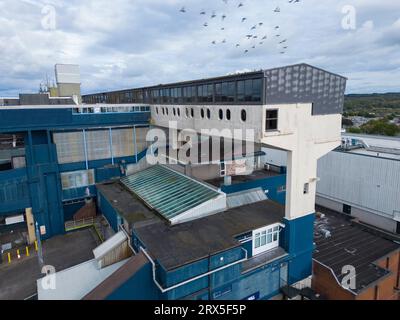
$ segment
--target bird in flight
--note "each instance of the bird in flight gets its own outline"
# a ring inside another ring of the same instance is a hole
[[[238,8],[245,6],[243,4],[243,3],[239,3]]]
[[[182,13],[186,13],[186,11],[185,7],[182,7],[180,11]]]
[[[256,25],[252,27],[251,30],[254,30],[258,27]]]
[[[279,43],[281,44],[286,42],[288,40],[285,40],[287,39],[283,40]]]
[[[281,11],[279,7],[278,7],[273,11],[276,13],[282,12]]]
[[[215,10],[211,16],[211,20],[212,19],[216,17]]]
[[[263,22],[261,22],[257,25],[262,26],[263,26]]]
[[[247,49],[244,51],[245,54],[249,52]]]
[[[239,47],[240,45],[241,44],[236,44],[236,47]]]
[[[262,39],[262,40],[266,40],[267,38],[266,34]]]
[[[216,42],[217,41],[212,41],[212,45],[213,43],[215,46]]]
[[[207,22],[203,24],[204,27],[208,27],[208,23]]]
[[[206,15],[206,11],[202,10],[200,13],[200,15]]]
[[[243,19],[242,17],[242,23],[246,21],[248,19],[244,17]]]
[[[249,39],[253,37],[253,35],[247,35],[245,36]]]
[[[222,21],[224,21],[227,16],[224,14],[222,16]]]

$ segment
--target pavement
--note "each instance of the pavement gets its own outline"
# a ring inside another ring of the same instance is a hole
[[[98,246],[100,242],[96,234],[92,228],[77,231],[64,235],[55,237],[49,240],[43,242],[43,250],[44,264],[52,266],[58,271],[66,269],[94,258],[92,250]],[[41,274],[37,255],[34,254],[19,261],[13,261],[10,265],[6,262],[0,265],[0,300],[23,300],[29,297],[33,296],[37,293],[36,280],[45,276]]]

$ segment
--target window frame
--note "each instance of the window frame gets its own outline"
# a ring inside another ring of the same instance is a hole
[[[253,256],[255,256],[269,251],[278,247],[279,247],[281,227],[281,223],[277,223],[253,231],[252,237],[253,241],[252,246],[253,252]]]
[[[271,132],[278,131],[279,127],[279,109],[266,109],[265,114],[266,118],[265,119],[265,132]],[[276,121],[276,128],[268,128],[268,126],[267,124],[271,121]],[[268,117],[268,113],[270,112],[276,112],[276,118],[274,117]]]

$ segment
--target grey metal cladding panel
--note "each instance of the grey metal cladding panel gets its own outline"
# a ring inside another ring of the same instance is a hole
[[[345,78],[305,64],[291,66],[268,70],[265,71],[266,81],[266,104],[303,103],[313,103],[313,115],[335,114],[339,114],[343,112],[344,101],[344,97],[346,86],[346,80]]]

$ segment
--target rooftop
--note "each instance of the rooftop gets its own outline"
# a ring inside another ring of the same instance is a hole
[[[97,186],[98,191],[106,198],[117,212],[130,224],[134,224],[134,223],[152,220],[159,220],[158,216],[150,209],[137,197],[132,193],[127,190],[123,185],[118,182],[113,182],[109,183],[99,184]]]
[[[237,184],[253,181],[264,179],[280,175],[279,173],[269,170],[263,169],[261,170],[254,171],[250,174],[246,175],[242,175],[232,176],[232,185]],[[220,178],[213,179],[211,180],[207,180],[206,182],[218,188],[224,185],[224,178],[222,177]]]
[[[269,200],[265,200],[260,202],[232,209],[210,216],[174,226],[170,226],[166,223],[162,221],[150,225],[134,226],[134,232],[145,245],[150,254],[168,270],[172,270],[184,265],[206,258],[210,255],[214,255],[232,248],[239,247],[240,243],[234,238],[259,228],[281,222],[284,217],[284,207],[276,203]]]
[[[375,264],[377,261],[394,252],[400,250],[400,245],[397,244],[371,232],[366,229],[352,223],[351,220],[343,216],[328,209],[317,207],[317,211],[325,214],[325,217],[317,219],[315,223],[315,234],[316,250],[314,254],[314,259],[319,262],[330,268],[340,282],[343,279],[342,268],[347,265],[355,266],[357,277],[355,293],[359,293],[390,273],[388,270],[379,267]]]

